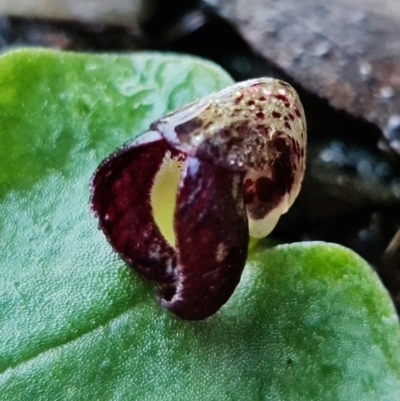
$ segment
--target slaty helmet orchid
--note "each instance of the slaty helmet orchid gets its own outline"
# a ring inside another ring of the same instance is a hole
[[[203,319],[215,313],[229,298],[238,284],[246,261],[249,236],[264,237],[272,231],[281,215],[287,211],[299,193],[305,169],[306,125],[303,107],[294,89],[285,82],[269,78],[261,78],[238,83],[220,92],[196,101],[153,122],[149,130],[114,153],[102,163],[95,173],[92,183],[92,208],[109,242],[125,261],[141,274],[162,284],[159,293],[160,302],[178,316],[190,320]],[[163,228],[157,217],[160,203],[172,195],[173,203],[171,228]],[[169,184],[170,193],[165,191],[165,183]]]

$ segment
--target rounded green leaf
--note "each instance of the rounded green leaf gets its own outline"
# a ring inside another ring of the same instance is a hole
[[[178,320],[155,301],[155,287],[130,271],[112,251],[89,211],[89,182],[98,163],[120,144],[145,130],[153,120],[181,105],[231,84],[231,80],[220,68],[201,60],[181,56],[149,54],[99,56],[26,50],[7,54],[0,58],[0,235],[2,246],[0,265],[0,400],[219,400],[396,400],[400,393],[400,336],[399,323],[388,295],[368,265],[353,253],[340,247],[321,243],[292,245],[252,251],[240,285],[231,300],[214,317],[195,323]]]

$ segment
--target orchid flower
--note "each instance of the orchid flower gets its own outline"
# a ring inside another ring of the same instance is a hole
[[[260,78],[239,83],[181,108],[155,121],[145,133],[123,146],[102,163],[95,173],[92,183],[92,208],[99,221],[99,225],[115,251],[140,274],[161,284],[159,298],[162,304],[179,317],[188,320],[201,320],[213,314],[229,299],[240,280],[246,261],[249,237],[264,237],[272,231],[281,215],[287,211],[299,193],[305,169],[306,123],[302,105],[294,89],[285,82],[269,78]],[[172,196],[171,228],[165,228],[160,224],[159,209]]]

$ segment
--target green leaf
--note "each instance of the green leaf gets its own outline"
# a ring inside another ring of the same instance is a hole
[[[89,181],[98,163],[120,144],[145,130],[151,122],[168,111],[230,84],[231,80],[221,69],[209,63],[189,57],[150,54],[96,56],[29,50],[8,53],[0,58],[0,234],[2,249],[0,264],[0,400],[219,400],[394,400],[400,393],[400,333],[398,320],[388,295],[368,265],[353,253],[337,246],[318,243],[282,246],[268,250],[253,250],[240,285],[232,298],[218,314],[203,322],[183,322],[172,316],[155,301],[155,287],[130,271],[112,251],[89,211]]]

